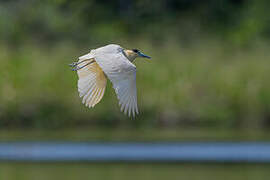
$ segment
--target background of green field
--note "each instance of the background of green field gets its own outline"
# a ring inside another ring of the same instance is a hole
[[[174,0],[167,1],[159,0],[154,3],[147,1],[125,1],[117,0],[108,2],[83,0],[79,1],[60,0],[28,1],[4,1],[0,2],[0,32],[2,37],[0,41],[0,58],[1,62],[0,71],[0,129],[10,128],[53,129],[80,127],[142,128],[149,127],[161,128],[180,127],[188,128],[255,129],[267,129],[270,125],[270,86],[268,82],[270,71],[270,58],[269,45],[270,19],[267,15],[267,6],[269,2],[265,0],[257,1],[226,0],[201,2],[194,0],[188,1],[182,0],[178,1]],[[137,76],[138,100],[140,114],[135,121],[129,119],[120,112],[114,90],[109,82],[103,100],[93,109],[89,109],[83,106],[78,96],[76,84],[77,76],[67,65],[90,50],[109,43],[115,43],[127,48],[138,48],[152,57],[152,62],[139,59],[135,62],[138,70]]]
[[[268,83],[270,72],[270,55],[266,44],[259,44],[255,47],[246,49],[235,49],[216,41],[212,42],[200,42],[190,47],[181,47],[181,42],[171,41],[160,47],[147,40],[139,40],[135,42],[119,42],[127,47],[138,47],[153,57],[152,62],[140,59],[136,60],[137,70],[138,103],[140,108],[140,114],[136,120],[130,120],[119,111],[118,103],[114,91],[109,82],[103,99],[94,109],[89,109],[83,106],[77,92],[77,75],[69,69],[68,65],[78,57],[88,51],[88,46],[80,49],[72,44],[65,43],[52,47],[35,46],[27,44],[17,48],[9,48],[2,44],[0,57],[1,61],[0,74],[1,95],[0,128],[44,128],[99,127],[193,127],[240,128],[256,128],[263,129],[269,127],[270,84]],[[97,47],[91,43],[90,47]]]
[[[28,0],[8,1],[0,0],[0,141],[17,140],[66,140],[85,141],[90,140],[121,141],[164,141],[251,140],[269,140],[270,116],[270,30],[269,1],[265,0],[207,0],[203,1],[193,0],[160,0],[152,1],[132,0],[126,1],[120,0],[106,1],[84,0],[75,1],[69,0],[48,0],[40,1]],[[0,179],[84,179],[95,177],[99,179],[212,179],[235,179],[240,180],[269,179],[268,165],[251,165],[239,164],[235,165],[197,164],[84,164],[76,163],[67,164],[55,163],[41,164],[0,162]],[[115,43],[130,49],[137,48],[153,58],[150,62],[140,58],[136,60],[139,116],[132,120],[121,113],[112,85],[108,83],[104,98],[94,109],[88,109],[82,104],[77,92],[77,76],[67,65],[90,50],[111,43]]]

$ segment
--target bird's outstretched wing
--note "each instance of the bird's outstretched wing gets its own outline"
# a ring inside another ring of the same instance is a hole
[[[114,53],[107,53],[95,51],[94,53],[95,59],[97,63],[101,68],[107,76],[112,83],[118,98],[120,107],[121,107],[121,111],[122,111],[126,114],[135,116],[135,114],[138,114],[137,100],[136,79],[136,66],[131,63],[124,55],[121,50],[120,52]]]
[[[92,61],[94,61],[92,63],[81,69],[77,71],[79,78],[78,82],[78,86],[79,96],[83,98],[82,103],[89,107],[94,107],[102,98],[104,94],[106,86],[107,79],[104,74],[102,70],[99,66],[95,61],[94,59],[89,59],[88,61],[88,58],[93,58],[88,55],[87,57],[86,55],[79,58],[79,62],[81,62],[80,66],[83,66]]]

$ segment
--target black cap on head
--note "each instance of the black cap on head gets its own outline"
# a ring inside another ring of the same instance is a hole
[[[133,52],[138,53],[140,51],[137,49],[132,49]]]

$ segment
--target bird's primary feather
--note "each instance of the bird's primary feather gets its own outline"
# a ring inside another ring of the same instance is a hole
[[[81,69],[77,71],[79,77],[78,84],[78,88],[79,94],[83,99],[82,103],[89,107],[94,107],[102,98],[104,94],[107,80],[102,70],[95,61],[84,68]],[[83,65],[89,63],[86,61],[81,64]],[[79,62],[82,60],[86,60],[82,58],[81,58]],[[94,61],[94,59],[90,59],[89,61]]]

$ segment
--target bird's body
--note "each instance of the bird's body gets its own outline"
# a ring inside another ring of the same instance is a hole
[[[143,57],[150,58],[139,51],[135,49],[133,50],[126,50],[120,46],[115,44],[111,44],[106,46],[92,50],[87,54],[80,57],[78,62],[71,64],[77,72],[79,78],[78,82],[78,86],[79,96],[83,98],[82,103],[89,107],[94,107],[102,98],[104,94],[107,82],[107,77],[112,83],[118,98],[121,109],[126,114],[135,116],[135,114],[138,114],[137,100],[136,79],[136,66],[132,63],[136,57]]]

